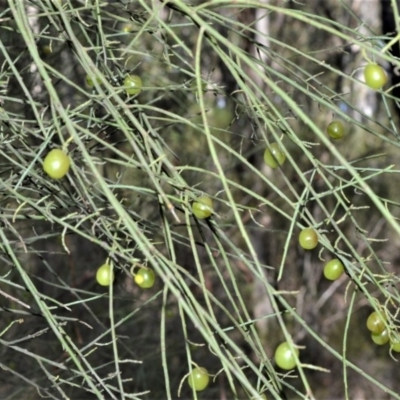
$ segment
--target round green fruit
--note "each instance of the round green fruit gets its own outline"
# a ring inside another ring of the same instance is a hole
[[[136,75],[129,75],[125,77],[124,82],[124,86],[125,90],[128,95],[135,95],[139,94],[142,90],[143,85],[140,77]]]
[[[270,167],[274,169],[278,167],[279,166],[283,165],[286,159],[286,156],[279,144],[275,142],[270,145],[268,149],[267,147],[264,153],[264,162]]]
[[[43,45],[41,49],[43,53],[43,54],[47,56],[52,54],[53,52],[53,50],[51,46],[49,45],[44,45],[44,47]]]
[[[124,24],[122,28],[122,32],[127,33],[132,33],[132,32],[137,30],[137,28],[134,24],[128,23],[126,24]]]
[[[364,67],[364,78],[367,85],[371,88],[377,90],[381,89],[386,83],[387,83],[388,79],[387,75],[384,69],[379,65],[372,63],[369,64]]]
[[[318,244],[318,237],[317,233],[314,229],[310,228],[305,228],[300,232],[299,237],[299,243],[302,248],[307,250],[311,250],[315,248]]]
[[[150,288],[154,285],[155,281],[155,275],[153,270],[145,268],[140,268],[136,273],[134,277],[135,283],[142,288]]]
[[[104,264],[98,268],[96,275],[96,279],[98,283],[102,286],[108,286],[113,282],[114,278],[114,274],[109,264]]]
[[[326,279],[334,281],[340,278],[344,271],[344,267],[340,260],[338,259],[333,259],[327,263],[324,268],[324,275]]]
[[[382,312],[378,313],[377,311],[373,311],[369,316],[367,320],[367,327],[372,333],[377,334],[381,334],[386,328],[386,324],[385,326],[386,321],[386,317],[385,316]]]
[[[390,346],[391,350],[396,352],[400,352],[400,339],[394,337],[390,339]]]
[[[212,199],[206,196],[203,196],[198,198],[193,202],[192,209],[194,216],[199,219],[203,219],[208,218],[212,215],[213,211],[213,203]]]
[[[43,163],[43,168],[47,175],[54,179],[60,179],[64,177],[68,172],[70,165],[70,160],[69,156],[60,149],[52,149],[46,156]]]
[[[86,82],[89,87],[93,88],[95,85],[92,79],[89,75],[86,75]],[[102,82],[101,78],[96,76],[96,81],[98,84],[102,84]]]
[[[380,333],[371,333],[371,338],[374,343],[378,345],[383,345],[389,342],[389,336],[388,331],[389,330],[385,329]]]
[[[233,108],[228,105],[224,107],[219,107],[218,104],[211,110],[210,119],[210,123],[217,133],[219,129],[221,129],[226,130],[231,124],[234,118],[234,113],[232,109]]]
[[[288,342],[282,342],[277,348],[275,352],[274,358],[276,363],[280,368],[285,370],[289,370],[293,369],[296,365],[296,355],[299,356],[299,350],[295,348],[293,350],[295,351],[292,351]]]
[[[335,120],[337,121],[333,121],[328,125],[327,130],[328,135],[333,139],[341,139],[344,135],[344,127],[343,122]]]
[[[201,367],[197,367],[192,370],[188,377],[188,383],[191,388],[197,391],[201,391],[203,390],[208,386],[209,382],[209,377],[208,372],[205,368]]]

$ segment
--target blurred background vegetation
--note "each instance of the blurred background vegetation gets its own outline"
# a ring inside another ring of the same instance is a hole
[[[1,382],[1,399],[95,399],[257,399],[263,394],[269,399],[344,399],[399,398],[398,359],[388,346],[375,346],[366,327],[367,316],[376,308],[386,313],[393,336],[398,330],[399,272],[398,131],[398,3],[394,0],[261,1],[52,0],[0,0],[0,152],[1,174],[0,232]],[[43,159],[52,148],[65,148],[73,162],[66,178],[53,180],[43,172]],[[292,341],[300,350],[298,367],[288,373],[274,365],[274,350],[281,341]],[[381,91],[372,91],[363,81],[363,67],[372,59],[384,67],[394,80]],[[186,376],[194,365],[204,366],[213,378],[205,391],[195,393],[188,386]],[[156,284],[150,289],[138,288],[129,270],[140,263],[156,272]],[[282,167],[273,170],[263,162],[263,153],[272,142],[279,142],[288,159]],[[196,219],[192,212],[192,201],[205,194],[213,198],[214,212],[210,219]],[[318,231],[319,246],[307,252],[297,244],[300,229],[311,226]],[[347,271],[338,281],[328,282],[321,273],[326,262],[338,257]],[[96,283],[96,270],[107,261],[115,270],[114,284],[106,288]],[[137,96],[126,95],[123,81],[128,74],[140,75],[144,86]],[[342,120],[347,134],[340,140],[332,140],[325,132],[331,120]]]

